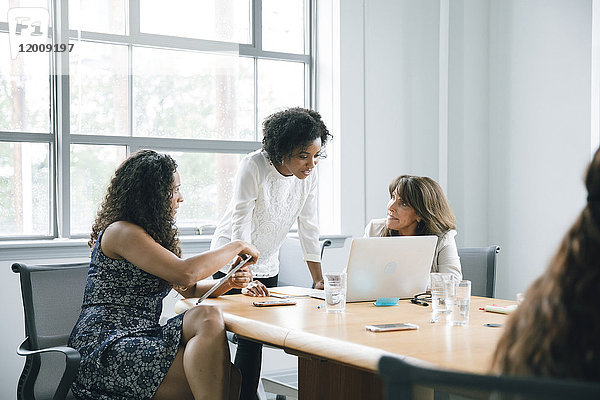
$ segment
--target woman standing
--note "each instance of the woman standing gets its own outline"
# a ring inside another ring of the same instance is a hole
[[[319,230],[317,208],[317,195],[318,179],[316,167],[320,159],[324,157],[324,147],[331,137],[319,114],[315,111],[301,108],[290,108],[267,117],[264,122],[262,148],[246,156],[241,162],[236,176],[232,201],[217,227],[210,248],[217,248],[233,240],[240,240],[254,244],[260,252],[261,258],[252,268],[252,274],[255,279],[248,294],[255,295],[268,295],[268,287],[277,286],[279,267],[278,255],[280,247],[293,224],[297,222],[298,232],[303,253],[316,288],[323,289],[323,280],[320,261]],[[242,372],[242,399],[255,399],[260,373],[262,344],[240,339],[234,363]],[[223,276],[228,267],[224,267],[215,277]]]

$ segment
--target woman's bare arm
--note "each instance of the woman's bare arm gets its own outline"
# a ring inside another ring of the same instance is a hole
[[[198,255],[183,259],[178,257],[170,251],[164,248],[159,244],[139,226],[125,221],[118,221],[106,228],[101,240],[101,247],[104,254],[111,258],[120,259],[126,259],[137,267],[149,273],[159,277],[175,285],[185,287],[192,287],[198,282],[214,273],[240,254],[249,254],[252,258],[247,265],[253,264],[260,255],[254,246],[240,241],[231,242],[221,248],[205,252]]]

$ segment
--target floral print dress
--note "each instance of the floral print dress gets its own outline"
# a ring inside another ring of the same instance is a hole
[[[115,260],[104,255],[100,247],[101,233],[93,249],[83,300],[82,311],[69,339],[69,345],[81,353],[81,361],[77,377],[72,386],[72,392],[77,399],[100,399],[104,400],[151,399],[171,366],[180,343],[183,314],[170,318],[164,326],[159,325],[163,299],[171,289],[169,283],[138,268],[126,260]]]

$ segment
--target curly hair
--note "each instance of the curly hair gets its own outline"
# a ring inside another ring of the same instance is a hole
[[[262,142],[263,148],[266,152],[270,161],[275,165],[279,165],[283,163],[284,159],[290,157],[295,149],[299,147],[304,148],[319,137],[323,148],[332,136],[323,122],[319,113],[313,110],[297,107],[293,107],[273,114],[266,118],[263,123],[263,138]]]
[[[101,232],[114,222],[119,221],[128,221],[141,227],[157,242],[178,256],[182,254],[171,208],[173,193],[174,179],[173,175],[178,165],[169,155],[161,154],[151,150],[140,150],[124,160],[114,173],[92,228],[88,246],[93,247]]]
[[[425,177],[406,175],[401,175],[393,180],[389,186],[389,193],[391,198],[395,194],[403,200],[408,205],[414,209],[416,214],[422,219],[417,223],[416,231],[416,235],[435,235],[440,236],[452,229],[456,229],[455,217],[451,208],[441,188],[437,182],[429,177]],[[385,227],[381,236],[398,236],[400,232]]]
[[[525,300],[509,318],[494,355],[492,368],[497,372],[515,375],[539,375],[600,381],[600,315],[596,295],[600,287],[600,151],[598,150],[588,168],[585,181],[588,194],[587,204],[563,239],[546,272],[533,283],[525,293]]]

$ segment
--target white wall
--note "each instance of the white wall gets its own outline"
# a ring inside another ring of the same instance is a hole
[[[590,1],[537,0],[528,1],[492,2],[490,9],[490,54],[489,159],[489,218],[488,239],[502,245],[502,263],[497,278],[498,293],[510,295],[522,290],[544,270],[559,241],[584,205],[585,193],[582,178],[590,154],[592,9]]]
[[[384,217],[389,196],[388,185],[393,178],[401,174],[415,174],[437,176],[438,166],[438,108],[439,86],[438,78],[439,26],[439,2],[435,0],[411,1],[411,0],[366,1],[365,14],[365,127],[366,214],[367,220]]]
[[[451,137],[448,144],[448,163],[449,177],[447,193],[457,219],[459,234],[457,238],[459,245],[478,246],[485,246],[492,243],[488,237],[489,215],[488,179],[490,174],[489,117],[489,82],[490,78],[489,63],[490,48],[489,21],[489,1],[469,1],[465,7],[465,1],[451,2],[449,36],[449,109],[448,130]]]
[[[340,118],[333,118],[340,123],[337,131],[339,154],[340,185],[342,194],[340,204],[342,233],[355,235],[361,232],[364,227],[365,211],[366,204],[365,199],[366,170],[365,157],[365,105],[366,101],[364,79],[364,49],[363,10],[361,2],[353,1],[333,0],[337,5],[334,9],[333,20],[339,20],[339,36],[333,43],[339,42],[339,55],[333,58],[338,64],[339,76],[335,77],[339,84],[339,93],[334,93],[335,97],[343,100],[336,103],[333,108],[339,112]]]
[[[340,11],[341,27],[347,19],[361,35],[348,36],[340,29],[341,50],[340,77],[353,75],[352,87],[364,87],[364,113],[358,113],[356,98],[339,95],[340,142],[364,143],[364,156],[356,157],[356,150],[341,153],[342,165],[348,164],[355,158],[364,163],[363,176],[354,176],[355,171],[341,168],[342,182],[356,178],[352,187],[341,186],[342,211],[346,200],[358,198],[364,202],[364,212],[342,213],[342,232],[360,236],[362,227],[369,219],[384,216],[388,184],[392,177],[405,173],[427,175],[439,180],[439,172],[448,174],[447,194],[457,217],[459,246],[501,245],[496,285],[498,297],[513,298],[543,272],[560,239],[584,204],[585,194],[581,179],[591,152],[591,130],[592,0],[422,0],[343,0],[339,6],[352,15]],[[441,119],[445,88],[439,86],[444,73],[448,78],[448,122]],[[440,33],[440,10],[449,6],[449,34]],[[357,49],[352,63],[343,63],[347,41]],[[440,49],[447,42],[449,55],[447,61],[440,57]],[[447,150],[439,137],[445,128],[448,132]],[[362,184],[363,192],[356,188]]]

